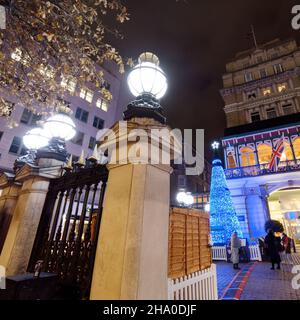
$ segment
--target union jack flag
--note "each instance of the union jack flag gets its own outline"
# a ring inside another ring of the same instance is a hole
[[[273,169],[277,170],[282,154],[283,153],[285,149],[284,142],[284,138],[282,135],[282,138],[277,142],[272,154],[271,160],[269,164],[269,170],[273,170]]]

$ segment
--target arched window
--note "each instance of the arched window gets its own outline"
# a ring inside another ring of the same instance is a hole
[[[229,153],[228,151],[227,157],[227,161],[228,169],[232,168],[236,168],[237,166],[234,154],[231,150]]]
[[[240,152],[241,166],[245,167],[246,166],[252,166],[256,165],[256,159],[254,151],[249,147],[245,147],[240,150]]]
[[[293,156],[292,150],[289,143],[287,142],[284,143],[285,148],[282,154],[280,161],[289,161],[294,159]]]
[[[271,161],[272,153],[272,147],[269,145],[265,144],[261,144],[257,147],[259,162],[261,164],[265,164],[270,162]]]
[[[293,146],[295,154],[296,159],[300,159],[300,137],[296,137],[298,138],[294,139],[293,144]]]

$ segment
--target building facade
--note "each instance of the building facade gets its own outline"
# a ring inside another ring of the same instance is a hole
[[[256,238],[265,235],[264,225],[266,220],[271,218],[281,221],[289,235],[299,240],[300,236],[300,115],[300,49],[295,40],[281,41],[277,39],[247,51],[238,53],[233,61],[229,62],[226,66],[226,73],[223,77],[223,88],[221,92],[225,105],[224,110],[226,115],[227,125],[222,143],[224,154],[225,173],[238,216],[245,236],[251,238]],[[280,162],[274,168],[270,163],[272,158]],[[278,150],[279,143],[283,143],[284,149]],[[275,149],[279,153],[274,157]]]
[[[72,110],[71,117],[75,123],[77,132],[74,138],[66,143],[67,152],[73,156],[73,160],[77,160],[83,150],[86,156],[91,154],[95,145],[97,132],[103,128],[109,128],[115,121],[119,120],[120,110],[117,109],[122,105],[120,102],[120,90],[123,78],[118,72],[116,67],[112,62],[101,68],[103,70],[105,82],[104,81],[105,88],[109,90],[113,97],[111,101],[104,99],[99,91],[92,90],[92,85],[84,87],[79,87],[75,78],[68,81],[62,80],[61,85],[65,87],[65,96],[62,97]],[[1,96],[11,103],[11,113],[9,119],[0,116],[0,169],[11,172],[14,162],[18,156],[25,154],[27,150],[23,145],[22,139],[26,132],[33,128],[42,117],[38,113],[34,114],[29,110],[18,104],[13,97],[10,96],[9,92],[1,92]],[[18,127],[9,128],[8,121],[16,123]]]
[[[203,172],[199,175],[186,175],[186,164],[172,164],[173,171],[171,175],[170,184],[171,188],[170,197],[170,204],[175,207],[179,205],[179,204],[176,198],[179,191],[190,192],[194,198],[194,202],[193,207],[200,210],[204,210],[207,208],[205,206],[209,203],[210,179],[211,175],[211,164],[206,160],[204,160],[204,168]]]

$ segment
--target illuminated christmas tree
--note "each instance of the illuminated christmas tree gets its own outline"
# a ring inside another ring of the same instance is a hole
[[[226,243],[231,237],[232,233],[236,231],[239,237],[243,237],[242,231],[239,223],[228,187],[221,160],[216,157],[213,161],[212,175],[211,179],[210,202],[210,216],[211,232],[212,240],[214,244]]]

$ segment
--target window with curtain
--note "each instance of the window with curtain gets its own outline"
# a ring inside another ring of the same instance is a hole
[[[262,144],[257,147],[257,148],[259,163],[261,164],[265,164],[270,162],[272,155],[272,146],[271,146],[267,144]]]
[[[227,157],[227,159],[228,169],[232,168],[236,168],[237,166],[234,154],[232,151],[228,152]]]
[[[300,159],[300,137],[296,137],[298,138],[294,139],[293,144],[293,146],[295,154],[296,159]]]
[[[243,167],[248,166],[252,166],[256,165],[256,160],[255,153],[253,149],[249,147],[245,147],[240,150],[240,154],[241,166]]]

